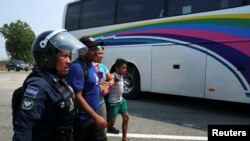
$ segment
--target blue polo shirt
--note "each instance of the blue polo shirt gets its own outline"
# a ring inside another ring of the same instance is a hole
[[[83,71],[82,67],[79,63],[75,62],[76,63],[71,64],[67,75],[69,84],[70,84],[74,91],[83,90],[83,97],[94,111],[96,111],[99,109],[100,95],[100,88],[98,82],[98,77],[94,67],[92,64],[87,64],[84,69],[86,71]],[[82,111],[79,115],[79,116],[81,120],[89,120],[90,118],[90,116],[83,112]],[[87,72],[87,80],[84,80],[84,77],[83,72]]]

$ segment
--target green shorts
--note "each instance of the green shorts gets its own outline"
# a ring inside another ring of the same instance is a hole
[[[116,118],[118,114],[128,113],[128,110],[126,101],[123,97],[122,100],[120,102],[116,103],[110,103],[109,112],[109,117],[112,118]]]

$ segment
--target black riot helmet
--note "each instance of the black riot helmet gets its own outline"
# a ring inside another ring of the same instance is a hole
[[[44,69],[51,69],[55,67],[56,61],[56,56],[57,52],[61,51],[65,52],[69,52],[76,51],[81,48],[83,49],[86,54],[88,50],[88,48],[64,29],[58,29],[60,30],[51,31],[47,31],[40,34],[34,41],[32,45],[32,51],[34,56],[35,62],[37,67]]]

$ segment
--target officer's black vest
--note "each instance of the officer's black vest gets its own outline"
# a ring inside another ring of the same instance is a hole
[[[72,91],[70,89],[67,83],[64,79],[61,79],[57,82],[53,79],[47,74],[42,72],[38,72],[38,75],[45,79],[61,96],[65,103],[65,107],[62,109],[58,104],[56,107],[52,107],[56,110],[53,112],[54,116],[47,117],[46,116],[44,120],[39,121],[39,123],[35,123],[35,124],[32,130],[32,141],[69,141],[71,136],[72,131],[73,119],[75,112],[75,110],[69,110],[72,102],[71,100],[74,100],[74,95]]]

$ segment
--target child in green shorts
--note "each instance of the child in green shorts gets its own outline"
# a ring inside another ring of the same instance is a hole
[[[127,137],[128,123],[129,120],[128,111],[126,100],[122,97],[123,93],[124,89],[123,91],[124,86],[123,75],[125,74],[127,67],[127,61],[123,59],[119,58],[118,58],[115,63],[115,72],[111,74],[114,76],[115,83],[113,86],[108,98],[108,101],[110,105],[108,113],[110,118],[108,124],[108,132],[112,132],[112,128],[114,128],[114,126],[116,119],[117,115],[121,114],[123,120],[122,123],[122,141],[128,141]]]

